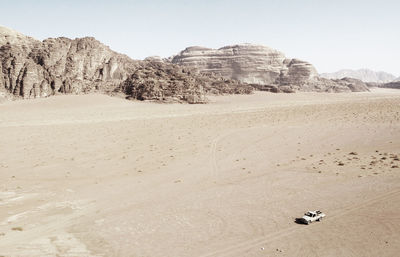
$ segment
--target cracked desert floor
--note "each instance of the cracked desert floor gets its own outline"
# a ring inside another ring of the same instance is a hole
[[[134,102],[102,95],[56,96],[52,98],[0,103],[0,257],[34,257],[38,256],[83,257],[95,256],[114,257],[299,256],[363,256],[400,256],[400,90],[376,89],[371,92],[344,94],[307,93],[287,94],[256,93],[252,95],[210,97],[211,103],[205,105],[163,104]],[[320,209],[328,215],[325,219],[307,226],[294,223],[295,218],[312,209]]]

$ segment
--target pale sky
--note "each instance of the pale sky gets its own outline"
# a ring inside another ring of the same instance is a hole
[[[266,45],[281,51],[291,58],[295,57],[313,63],[319,72],[331,72],[346,68],[354,69],[367,68],[378,71],[386,71],[400,77],[400,0],[264,0],[248,0],[244,1],[230,0],[204,0],[200,1],[178,0],[130,0],[72,0],[68,1],[48,0],[0,0],[0,24],[41,40],[50,37],[66,36],[70,38],[93,36],[116,51],[126,54],[136,60],[155,55],[166,57],[173,55],[189,46],[197,45],[214,48],[241,43],[254,43]]]

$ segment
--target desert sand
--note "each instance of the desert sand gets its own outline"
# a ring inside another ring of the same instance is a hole
[[[104,256],[172,257],[255,256],[400,256],[400,90],[378,89],[371,92],[344,94],[307,93],[285,94],[258,93],[247,95],[210,97],[211,103],[206,105],[164,104],[128,101],[103,95],[64,96],[0,103],[0,256],[12,257],[53,256],[71,257]],[[328,215],[324,220],[307,226],[294,223],[308,209],[320,209]]]

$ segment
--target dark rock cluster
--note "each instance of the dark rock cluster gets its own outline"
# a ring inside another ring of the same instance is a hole
[[[253,88],[235,80],[231,80],[207,74],[200,73],[195,70],[177,65],[151,59],[149,59],[139,63],[139,64],[133,72],[120,86],[115,89],[116,92],[122,92],[132,98],[142,100],[156,100],[166,102],[177,102],[202,103],[206,103],[205,94],[248,94],[252,92]]]
[[[400,81],[394,81],[396,82],[384,83],[386,84],[381,84],[380,87],[387,88],[400,89]]]

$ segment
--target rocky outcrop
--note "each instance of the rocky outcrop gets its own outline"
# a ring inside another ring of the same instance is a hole
[[[360,92],[369,91],[368,85],[362,81],[357,79],[351,78],[343,78],[339,80],[333,80],[337,83],[341,85],[346,88],[348,88],[353,92]]]
[[[245,83],[253,84],[257,89],[276,92],[316,91],[319,92],[350,92],[354,88],[360,88],[348,83],[344,83],[322,78],[318,74],[314,66],[307,62],[296,59],[289,59],[282,53],[269,47],[249,44],[242,44],[240,45],[227,46],[219,49],[212,49],[201,47],[189,47],[182,51],[177,55],[171,58],[171,62],[182,66],[195,68],[203,73],[210,74],[217,74],[230,79],[235,79]]]
[[[400,81],[396,81],[394,82],[386,83],[382,85],[380,85],[380,87],[387,88],[400,89]]]
[[[212,73],[220,75],[224,77],[238,80],[246,83],[261,84],[270,84],[279,77],[285,57],[282,53],[273,49],[262,46],[247,44],[249,45],[240,45],[223,47],[217,50],[200,47],[190,47],[186,49],[172,59],[172,63],[195,68],[205,73]]]
[[[205,76],[194,71],[184,71],[180,68],[157,57],[151,57],[144,61],[133,60],[126,56],[113,51],[108,47],[91,37],[72,39],[62,37],[46,39],[42,42],[8,29],[0,27],[0,94],[16,98],[26,98],[45,97],[56,94],[77,94],[95,91],[113,94],[119,91],[126,93],[131,98],[153,100],[173,99],[195,103],[204,101],[204,94],[208,92],[219,93],[248,93],[251,88],[236,81],[229,81],[217,76]],[[220,86],[222,80],[226,85]]]
[[[4,90],[17,97],[27,98],[44,97],[58,93],[77,93],[88,92],[94,90],[105,90],[109,87],[114,87],[126,79],[137,63],[126,56],[114,52],[93,38],[87,37],[73,40],[66,38],[47,39],[42,42],[32,39],[27,43],[23,41],[19,43],[14,42],[7,42],[0,47],[0,83],[2,83]]]
[[[149,58],[141,62],[127,80],[116,89],[115,92],[122,92],[132,98],[142,100],[153,100],[167,102],[206,103],[205,94],[219,94],[223,93],[230,94],[247,94],[251,93],[253,89],[251,86],[243,84],[235,80],[230,80],[206,74],[202,74],[191,68],[184,68],[178,65],[166,63],[158,59]]]
[[[11,29],[4,27],[0,26],[0,46],[7,44],[18,45],[30,46],[31,45],[40,42],[36,40]]]
[[[332,73],[322,73],[321,76],[322,77],[330,79],[335,79],[350,78],[354,78],[362,81],[365,82],[386,83],[395,80],[395,76],[389,73],[383,72],[378,72],[367,69],[352,70],[350,69],[345,69]]]

